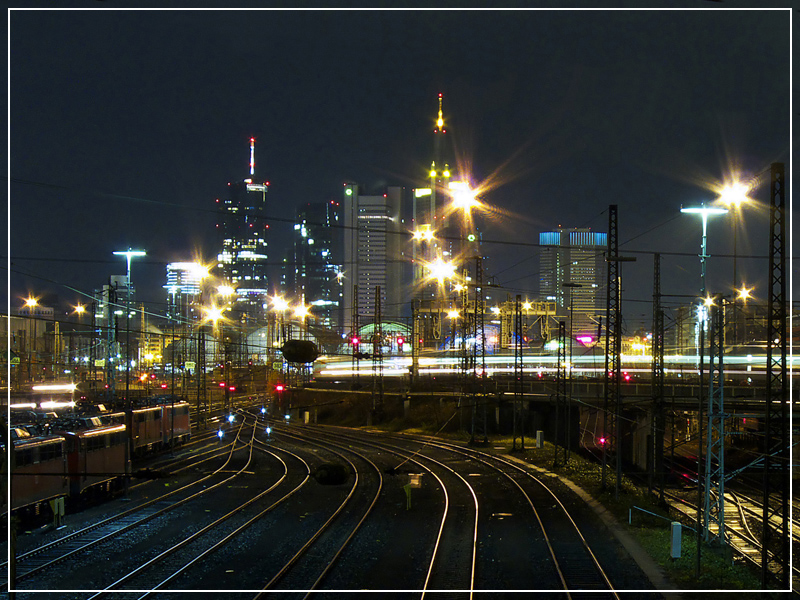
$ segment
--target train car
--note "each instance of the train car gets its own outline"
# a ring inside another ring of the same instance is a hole
[[[69,493],[71,500],[77,500],[88,493],[109,492],[126,470],[126,425],[113,425],[96,427],[81,430],[61,432],[66,441],[67,463],[70,484]]]
[[[42,506],[51,499],[67,496],[69,491],[67,457],[64,437],[59,435],[34,436],[24,429],[12,428],[11,433],[13,453],[11,460],[12,471],[11,484],[11,510],[29,511],[34,514],[40,514]]]
[[[125,424],[126,422],[125,412],[107,412],[99,415],[101,422],[105,425],[110,425]]]
[[[171,438],[175,444],[183,443],[189,439],[191,434],[189,413],[190,405],[186,402],[177,402],[163,405],[162,434],[163,442],[165,446],[169,446]]]
[[[138,456],[146,453],[161,447],[164,443],[163,434],[163,406],[155,406],[151,407],[134,409],[131,413],[131,430],[132,448],[134,456]]]

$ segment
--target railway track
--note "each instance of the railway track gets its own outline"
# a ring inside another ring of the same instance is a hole
[[[426,591],[450,589],[469,590],[470,597],[476,588],[476,571],[475,560],[479,539],[478,532],[490,529],[492,510],[487,511],[479,508],[478,497],[482,498],[485,505],[498,476],[519,492],[538,523],[543,540],[562,589],[603,590],[602,596],[608,598],[613,586],[567,509],[545,483],[515,463],[506,459],[453,444],[408,436],[391,436],[394,442],[411,440],[422,447],[415,450],[387,444],[383,435],[381,441],[373,443],[396,452],[403,452],[419,461],[431,460],[449,469],[440,457],[438,461],[427,454],[433,448],[462,457],[461,468],[466,467],[470,481],[484,481],[479,494],[474,491],[479,485],[465,482],[475,500],[475,526],[465,527],[468,521],[461,516],[454,519],[463,531],[471,531],[473,555],[470,571],[470,586],[451,586],[453,582],[445,578],[428,577],[423,588],[423,598]],[[362,435],[335,428],[315,428],[315,438],[320,436],[319,430],[326,431],[335,430],[337,435],[352,442],[365,441]],[[430,570],[434,573],[437,557],[452,572],[458,564],[438,556],[435,548]],[[480,535],[482,545],[487,545],[487,537]],[[516,589],[531,589],[534,584]],[[479,522],[478,515],[482,513],[485,517]]]
[[[580,530],[579,519],[568,516],[571,511],[547,485],[514,461],[455,444],[407,435],[381,435],[338,428],[275,425],[270,439],[265,439],[264,422],[247,416],[240,426],[225,465],[217,469],[216,492],[200,504],[186,504],[183,518],[193,522],[171,528],[172,541],[160,533],[167,523],[144,527],[145,519],[128,524],[147,552],[103,552],[109,568],[100,576],[85,580],[78,570],[73,581],[102,582],[90,598],[138,598],[212,590],[251,593],[254,598],[299,596],[292,591],[304,590],[306,595],[344,589],[405,590],[407,597],[428,598],[447,592],[447,597],[468,598],[489,590],[529,589],[570,594],[569,590],[581,590],[581,597],[616,597],[612,584]],[[314,466],[334,461],[344,465],[349,473],[346,483],[324,487],[313,479]],[[412,504],[407,506],[404,485],[412,474],[422,474],[422,485],[411,492]],[[184,457],[175,457],[168,469],[187,469]],[[211,457],[211,448],[195,449],[195,459]],[[233,452],[238,452],[237,466],[231,470]],[[60,576],[64,582],[73,576],[65,571]]]
[[[164,589],[178,578],[191,570],[200,566],[201,561],[222,548],[291,497],[307,483],[311,472],[308,465],[300,456],[282,450],[283,455],[290,456],[302,466],[302,473],[290,469],[284,460],[275,452],[267,448],[258,439],[253,439],[250,445],[251,451],[258,450],[276,458],[282,466],[283,471],[278,479],[268,487],[178,542],[164,549],[160,553],[110,584],[106,589],[91,596],[92,599],[105,598],[130,598],[130,590],[149,590],[136,597],[141,598],[149,597],[158,590]]]
[[[16,556],[16,582],[26,581],[57,565],[70,558],[78,555],[101,543],[107,543],[127,532],[171,511],[228,482],[242,472],[245,467],[230,475],[224,470],[230,462],[236,447],[235,440],[231,445],[225,463],[211,473],[177,489],[110,517],[106,518],[58,539]],[[0,589],[8,589],[8,581],[2,581]],[[199,484],[205,484],[204,490],[193,491]],[[7,573],[7,563],[0,565],[3,573]]]
[[[285,467],[283,477],[270,488],[262,492],[181,542],[165,550],[160,554],[110,585],[102,592],[95,594],[92,598],[130,597],[130,592],[116,591],[122,589],[149,589],[137,597],[144,598],[158,591],[169,589],[183,581],[192,581],[200,568],[206,566],[204,561],[261,521],[269,520],[274,510],[301,489],[309,479],[311,471],[308,463],[298,455],[286,449],[255,439],[253,445],[263,452],[273,455],[280,453],[293,457],[304,469],[302,481],[277,488],[292,470]],[[328,445],[316,444],[323,452],[334,455],[347,462],[353,471],[354,481],[347,494],[325,522],[307,533],[307,539],[280,568],[274,568],[272,577],[264,586],[265,590],[299,587],[304,589],[309,574],[316,574],[321,579],[364,521],[379,497],[382,485],[380,470],[368,459],[343,448],[357,458],[353,460]],[[180,555],[180,568],[170,567],[167,562],[175,563],[176,555]],[[172,569],[165,577],[162,572]]]

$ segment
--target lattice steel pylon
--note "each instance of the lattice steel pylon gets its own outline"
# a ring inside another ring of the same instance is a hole
[[[767,381],[766,396],[762,531],[762,587],[766,589],[777,575],[780,588],[788,591],[790,587],[790,543],[788,524],[790,519],[789,492],[789,464],[790,460],[788,394],[787,345],[787,313],[785,240],[786,236],[785,201],[785,176],[783,163],[772,163],[771,168],[770,242],[769,256],[770,268],[770,288],[768,302],[767,351]]]
[[[563,427],[564,433],[568,425],[566,421],[567,383],[566,372],[566,325],[564,321],[559,321],[558,326],[558,350],[557,379],[555,403],[554,435],[553,437],[554,451],[553,468],[558,467],[558,449],[559,437],[563,437],[562,444],[566,448],[565,440],[567,435],[562,434],[560,435],[561,429],[559,425],[562,419],[564,420]],[[566,450],[564,453],[564,463],[566,466]]]
[[[606,334],[603,417],[603,445],[601,484],[605,490],[607,483],[607,473],[609,463],[613,465],[616,472],[615,495],[618,495],[621,473],[621,463],[619,427],[620,348],[620,333],[621,323],[617,215],[617,205],[610,205],[606,263],[607,267],[607,277]]]
[[[108,316],[107,325],[105,367],[106,393],[107,399],[110,404],[116,401],[116,376],[115,367],[113,360],[118,352],[117,341],[117,331],[116,304],[117,300],[116,287],[108,286],[106,307]]]
[[[651,377],[652,399],[652,465],[650,482],[651,490],[654,485],[658,493],[660,501],[664,503],[664,466],[663,462],[664,454],[665,429],[664,400],[664,312],[661,306],[660,254],[655,252],[654,257],[653,323],[652,330],[652,364]]]
[[[409,385],[409,391],[413,391],[414,383],[418,379],[419,368],[419,356],[420,330],[418,300],[412,300],[411,307],[411,346],[412,352]]]
[[[487,420],[487,411],[485,393],[486,361],[486,340],[484,322],[483,273],[482,256],[475,256],[476,264],[475,302],[474,313],[475,342],[474,346],[473,379],[474,384],[472,398],[473,403],[471,443],[475,442],[478,397],[481,397],[482,407],[481,431],[484,444],[488,441],[486,424]],[[480,344],[480,377],[478,373],[478,344]]]
[[[525,450],[524,435],[524,410],[522,409],[523,395],[523,378],[524,374],[523,353],[523,346],[521,300],[521,295],[516,295],[515,302],[514,325],[514,336],[515,340],[514,351],[515,362],[514,363],[514,385],[513,424],[513,437],[512,448],[516,450],[516,442],[518,430],[520,431],[520,449]],[[521,412],[521,418],[518,419],[518,412]]]
[[[724,512],[724,448],[725,432],[724,425],[726,416],[724,410],[724,328],[725,300],[718,293],[709,307],[709,381],[707,443],[705,469],[703,538],[708,542],[726,543]]]
[[[375,421],[380,420],[383,410],[384,393],[383,370],[383,356],[382,351],[383,343],[382,322],[381,299],[381,287],[376,285],[375,292],[374,319],[372,343],[373,388],[372,398],[373,402],[372,410]]]
[[[359,321],[358,298],[358,284],[353,284],[353,292],[352,321],[353,339],[358,340],[359,341],[352,344],[352,355],[353,369],[355,373],[355,379],[354,386],[359,387],[359,345],[360,341],[359,332]]]

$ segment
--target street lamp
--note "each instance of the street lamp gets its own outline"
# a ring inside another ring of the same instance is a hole
[[[710,216],[726,214],[729,209],[714,207],[706,207],[704,203],[699,207],[682,207],[680,212],[688,214],[700,214],[702,221],[702,231],[701,252],[700,256],[701,264],[701,298],[705,298],[706,294],[706,259],[708,258],[707,251],[707,229],[708,219]]]
[[[731,210],[734,217],[732,220],[734,256],[733,261],[733,288],[737,291],[739,284],[737,274],[737,262],[738,256],[737,241],[738,219],[741,215],[741,206],[749,200],[748,193],[750,190],[750,186],[737,181],[724,187],[720,192],[719,201]],[[738,326],[737,307],[736,296],[732,304],[733,314],[733,344],[738,343]]]
[[[144,251],[134,251],[129,248],[127,251],[117,251],[113,252],[114,255],[126,257],[127,264],[126,287],[126,414],[126,423],[130,424],[130,412],[131,408],[130,391],[130,308],[131,286],[131,262],[134,257],[138,257],[147,255]],[[130,465],[132,438],[129,432],[126,447],[126,460],[125,495],[127,496],[131,463]]]
[[[29,321],[28,332],[28,363],[27,367],[28,373],[28,380],[32,382],[32,364],[35,351],[36,328],[36,324],[34,316],[35,309],[38,305],[38,301],[35,297],[29,296],[25,301],[24,305],[28,310]]]
[[[420,228],[413,231],[412,234],[412,239],[415,241],[422,241],[429,242],[435,240],[434,232],[431,228],[431,224],[423,224]]]
[[[440,256],[434,261],[426,265],[429,271],[429,277],[438,281],[439,285],[443,285],[445,279],[451,279],[455,277],[455,271],[456,267],[454,263],[445,261]]]
[[[573,289],[584,287],[580,284],[572,282],[563,282],[561,287],[569,289],[570,322],[569,339],[569,368],[568,372],[569,390],[569,397],[566,405],[567,409],[565,428],[566,437],[565,450],[565,463],[566,465],[569,457],[570,440],[571,400],[573,393],[573,380],[572,376],[573,366],[573,328],[574,314]]]
[[[476,198],[477,192],[471,188],[467,182],[459,181],[454,181],[449,183],[449,187],[452,195],[454,208],[461,210],[468,216],[472,208],[477,207],[479,203]]]
[[[80,369],[82,362],[80,355],[80,343],[82,331],[82,316],[86,311],[86,307],[80,303],[73,307],[73,314],[77,314],[78,324],[78,337],[77,344],[75,348],[75,352],[77,365],[75,365],[75,380],[78,380],[80,376]],[[69,348],[67,354],[71,369],[73,360],[72,353],[73,347],[72,340],[70,340]]]
[[[289,302],[279,295],[275,295],[271,299],[273,307],[273,311],[280,313],[280,334],[274,337],[278,338],[278,342],[286,341],[285,328],[285,314],[290,308]]]
[[[130,407],[130,399],[129,395],[130,383],[130,328],[129,324],[130,316],[130,299],[132,290],[131,275],[131,262],[134,257],[139,257],[147,255],[145,251],[134,251],[129,248],[127,251],[116,251],[112,254],[119,256],[125,256],[127,260],[126,291],[126,402]]]

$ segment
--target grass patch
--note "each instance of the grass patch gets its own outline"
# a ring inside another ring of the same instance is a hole
[[[701,553],[700,578],[696,578],[697,568],[697,546],[695,532],[684,528],[681,543],[681,557],[674,560],[670,556],[671,535],[668,527],[629,527],[628,531],[634,534],[637,540],[645,550],[664,570],[669,580],[679,589],[756,590],[760,588],[760,579],[747,566],[732,563],[729,551],[710,547],[704,544]],[[735,597],[748,599],[763,598],[764,594],[760,592],[740,592]],[[706,598],[707,594],[700,592],[693,593],[689,592],[681,595],[685,598]]]

